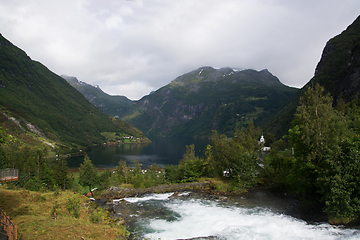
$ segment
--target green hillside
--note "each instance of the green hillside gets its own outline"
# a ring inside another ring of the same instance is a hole
[[[128,135],[145,138],[141,131],[140,131],[130,124],[117,120],[106,115],[98,108],[89,103],[82,94],[72,87],[62,78],[53,73],[40,63],[32,60],[27,56],[25,52],[15,46],[0,35],[0,108],[1,114],[5,113],[9,117],[13,117],[18,120],[24,130],[28,131],[32,130],[38,134],[52,141],[56,142],[58,146],[62,146],[68,148],[79,148],[101,143],[108,140],[100,133],[105,132],[114,132],[117,136]]]

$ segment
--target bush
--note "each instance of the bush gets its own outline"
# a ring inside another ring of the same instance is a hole
[[[69,213],[70,214],[74,216],[75,218],[79,218],[80,216],[80,200],[75,198],[75,197],[71,199],[68,199],[68,201],[66,206]]]
[[[203,174],[205,169],[205,165],[203,161],[197,157],[195,155],[195,149],[194,151],[195,146],[193,144],[189,146],[186,146],[187,150],[179,164],[179,165],[175,166],[171,165],[166,167],[165,170],[165,175],[168,180],[172,182],[183,182],[181,183],[197,181]]]
[[[98,208],[91,212],[90,219],[90,221],[93,223],[100,223],[105,220],[108,219],[108,212],[107,214],[106,210],[99,208]]]
[[[33,178],[29,180],[25,183],[25,187],[27,190],[34,191],[43,191],[43,189],[44,189],[40,180],[36,177],[34,178]]]

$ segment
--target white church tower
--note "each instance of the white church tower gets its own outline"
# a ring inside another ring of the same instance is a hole
[[[265,144],[265,139],[263,135],[263,132],[259,141],[259,145],[261,145],[261,150],[264,151],[270,151],[270,147],[266,147],[264,146]]]

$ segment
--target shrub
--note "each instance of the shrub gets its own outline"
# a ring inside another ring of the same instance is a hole
[[[79,218],[80,216],[80,200],[75,198],[75,197],[71,199],[68,199],[68,201],[66,206],[69,213],[70,214],[74,216],[75,218]]]
[[[99,209],[99,208],[91,212],[90,219],[91,222],[94,223],[100,223],[108,218],[108,213],[104,211],[107,211],[103,209]]]

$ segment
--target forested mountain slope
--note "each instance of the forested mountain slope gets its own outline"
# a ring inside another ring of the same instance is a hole
[[[109,132],[115,132],[118,136],[125,135],[131,135],[139,137],[145,137],[140,131],[132,125],[110,117],[102,112],[102,110],[94,106],[86,100],[84,96],[71,86],[62,78],[52,72],[39,62],[34,61],[22,50],[15,46],[0,34],[0,111],[3,116],[4,112],[8,117],[13,117],[18,120],[23,129],[28,131],[32,130],[35,133],[58,143],[59,145],[71,148],[83,147],[101,143],[107,139],[100,133]]]

